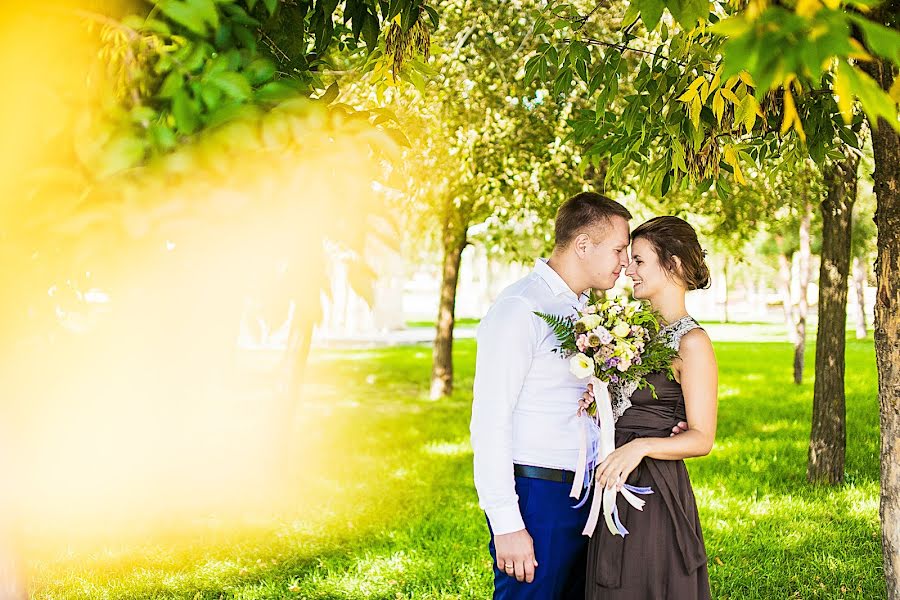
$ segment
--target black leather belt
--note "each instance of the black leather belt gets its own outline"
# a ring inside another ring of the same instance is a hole
[[[574,480],[574,472],[565,470],[534,466],[514,464],[514,475],[520,477],[530,478],[562,483],[572,483]]]

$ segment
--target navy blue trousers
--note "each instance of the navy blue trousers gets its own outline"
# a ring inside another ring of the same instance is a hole
[[[584,596],[588,537],[581,535],[589,513],[589,502],[579,509],[571,508],[578,502],[568,496],[572,484],[553,482],[516,476],[515,481],[520,508],[526,528],[533,540],[535,556],[538,563],[533,583],[520,582],[498,569],[492,531],[489,549],[493,560],[494,582],[494,600],[582,600]]]

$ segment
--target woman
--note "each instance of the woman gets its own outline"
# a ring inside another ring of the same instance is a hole
[[[620,415],[616,423],[616,449],[596,468],[597,489],[620,487],[625,483],[654,489],[641,513],[620,500],[618,504],[621,520],[630,533],[626,537],[614,536],[601,523],[589,544],[586,599],[682,600],[710,598],[707,562],[695,499],[683,459],[709,454],[715,438],[717,405],[717,365],[709,336],[685,310],[685,292],[709,286],[709,272],[695,232],[687,222],[674,216],[661,216],[645,222],[632,233],[632,259],[625,273],[634,281],[634,297],[648,300],[664,321],[662,332],[680,355],[672,364],[674,381],[662,372],[647,376],[657,396],[648,388],[636,390],[611,389],[616,415]],[[687,420],[688,431],[670,437],[674,424]],[[586,406],[594,399],[588,391],[581,405]]]

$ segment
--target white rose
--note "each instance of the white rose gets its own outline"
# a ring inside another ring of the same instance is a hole
[[[630,327],[627,323],[623,321],[619,321],[613,329],[612,332],[615,336],[622,338],[626,337],[630,332]]]
[[[583,353],[578,353],[570,359],[570,372],[580,379],[583,379],[592,376],[594,373],[594,365],[592,359]]]

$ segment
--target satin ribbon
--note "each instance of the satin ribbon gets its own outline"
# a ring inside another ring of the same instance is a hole
[[[611,400],[608,390],[608,384],[592,376],[590,380],[593,389],[599,425],[599,445],[596,464],[601,463],[615,448],[615,427]],[[602,510],[604,521],[611,534],[625,536],[629,533],[620,520],[616,503],[617,491],[615,487],[611,489],[595,489],[583,534],[592,537]],[[576,467],[576,475],[571,494],[577,498],[576,486],[581,485],[580,473],[583,478],[586,468],[587,442],[586,423],[582,429],[582,441],[579,448],[579,461]],[[639,511],[643,509],[645,502],[634,494],[653,494],[652,489],[636,487],[626,484],[621,492],[626,501]]]
[[[608,384],[595,377],[590,377],[595,400],[596,414],[599,424],[599,445],[598,464],[604,460],[615,448],[614,425],[610,396],[608,390]],[[602,491],[596,487],[592,500],[588,518],[582,534],[592,537],[597,524],[602,505],[606,525],[614,535],[619,533],[612,518],[612,508],[615,504],[615,489]]]

